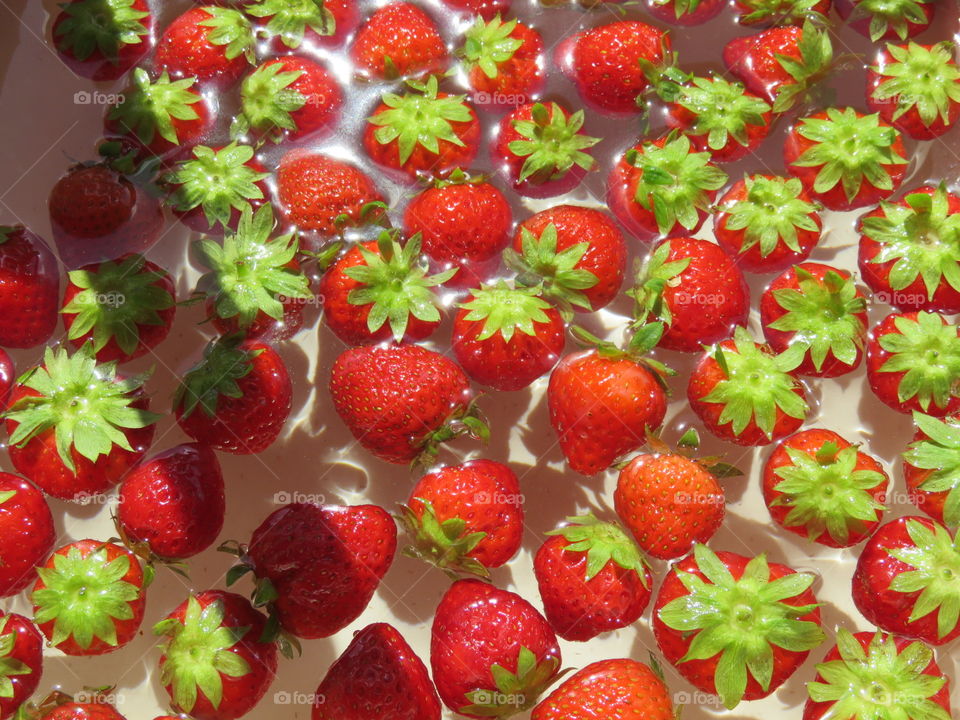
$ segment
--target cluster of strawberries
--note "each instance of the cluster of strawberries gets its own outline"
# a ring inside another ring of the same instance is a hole
[[[81,78],[129,83],[105,118],[99,161],[75,165],[53,188],[48,201],[53,237],[67,280],[47,242],[23,226],[0,228],[0,306],[0,348],[35,348],[49,343],[62,317],[66,340],[16,379],[10,355],[0,349],[0,387],[13,474],[0,472],[0,597],[28,591],[34,615],[0,614],[0,719],[123,720],[106,701],[80,702],[58,693],[37,702],[44,643],[72,656],[115,652],[138,635],[155,564],[177,566],[213,546],[223,530],[227,492],[216,453],[258,454],[277,442],[292,410],[293,383],[278,347],[294,339],[320,297],[325,327],[345,345],[328,378],[333,407],[358,444],[385,463],[428,467],[393,517],[380,506],[291,503],[268,515],[247,541],[219,547],[238,556],[226,584],[253,575],[251,599],[219,588],[194,593],[152,628],[161,639],[160,678],[174,711],[197,720],[234,720],[255,708],[299,640],[331,637],[361,617],[395,558],[399,524],[409,541],[406,551],[454,578],[434,616],[429,671],[395,627],[378,622],[359,631],[316,689],[312,720],[439,720],[442,704],[467,718],[504,717],[531,710],[533,720],[670,719],[675,709],[659,666],[624,658],[597,662],[564,679],[559,641],[583,642],[637,622],[647,609],[661,655],[688,681],[729,708],[773,693],[825,640],[812,573],[706,546],[725,520],[724,477],[740,472],[716,457],[697,459],[698,433],[689,429],[672,449],[660,436],[673,370],[650,354],[657,349],[700,355],[686,383],[689,406],[712,436],[742,446],[773,445],[762,470],[763,495],[775,525],[815,543],[842,549],[862,543],[851,595],[875,633],[840,629],[809,686],[804,718],[948,720],[950,691],[931,648],[960,637],[960,335],[947,316],[960,312],[960,198],[936,182],[900,192],[908,166],[907,142],[937,139],[960,119],[960,75],[953,43],[916,44],[935,16],[931,0],[836,0],[842,21],[882,45],[866,75],[866,113],[846,106],[809,110],[835,62],[826,0],[735,0],[737,22],[761,30],[729,41],[721,52],[727,76],[684,72],[667,32],[639,20],[620,19],[570,34],[549,59],[539,31],[509,16],[508,0],[447,0],[466,21],[457,40],[457,64],[431,14],[414,4],[393,1],[365,15],[353,0],[246,0],[192,6],[158,31],[157,10],[143,0],[67,0],[50,27],[52,44]],[[489,579],[520,552],[524,533],[523,488],[511,467],[488,458],[440,466],[440,447],[455,438],[489,436],[473,383],[501,392],[525,389],[548,373],[548,418],[570,470],[585,476],[616,469],[615,523],[586,512],[550,533],[533,558],[543,611]],[[852,374],[862,363],[875,396],[897,412],[911,414],[918,430],[904,457],[904,475],[919,512],[883,524],[889,480],[880,462],[834,431],[801,428],[811,409],[803,379]],[[583,111],[539,99],[555,66],[596,114],[630,118],[660,107],[668,132],[622,151],[608,174],[606,209],[558,203],[515,224],[512,196],[543,199],[571,192],[596,165]],[[198,300],[217,335],[181,380],[171,409],[188,442],[149,457],[156,420],[142,377],[121,369],[165,341],[179,308]],[[408,190],[399,227],[390,226],[395,203],[360,166],[311,147],[340,129],[346,92],[323,58],[349,59],[357,75],[381,91],[356,140],[377,177]],[[867,298],[846,269],[807,260],[822,237],[822,212],[868,209],[858,221],[860,274],[876,300],[894,310],[868,332]],[[58,548],[49,497],[75,502],[115,488],[117,539],[81,539]],[[190,248],[203,273],[191,299],[178,303],[171,273],[144,257],[165,229],[164,206],[201,238]],[[628,293],[634,308],[619,346],[578,325],[620,296],[633,246],[651,244]],[[731,183],[721,165],[753,154],[782,116],[793,119],[782,154],[787,175],[753,174]],[[646,10],[660,22],[693,26],[724,12],[722,0],[649,0]],[[776,274],[759,301],[762,343],[746,330],[751,301],[744,273]],[[483,117],[493,118],[493,176],[468,175],[485,135]],[[425,346],[455,301],[449,356]],[[715,241],[695,238],[709,216]],[[568,333],[585,348],[565,355]]]

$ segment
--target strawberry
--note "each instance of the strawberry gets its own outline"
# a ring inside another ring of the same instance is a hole
[[[120,486],[117,513],[118,527],[131,545],[142,545],[149,555],[166,560],[181,560],[195,556],[207,548],[215,541],[223,526],[225,510],[224,483],[218,460],[213,450],[203,444],[191,443],[176,446],[143,462],[131,470]]]
[[[480,459],[453,466],[448,466],[424,475],[412,490],[406,505],[401,506],[400,521],[413,543],[404,553],[426,561],[455,577],[457,572],[469,572],[485,577],[489,577],[488,568],[502,567],[515,556],[520,549],[523,533],[523,498],[516,475],[508,466],[498,462]]]
[[[42,494],[30,484],[17,476],[7,473],[0,473],[0,553],[4,561],[0,568],[0,597],[8,597],[16,595],[35,579],[34,568],[42,564],[53,549],[56,537],[52,514]],[[4,708],[0,699],[0,710]]]
[[[232,138],[250,135],[257,139],[266,138],[277,143],[284,141],[294,142],[326,136],[332,133],[338,124],[343,100],[342,90],[331,73],[316,61],[296,55],[283,55],[264,62],[244,78],[241,88],[241,112],[231,121],[230,132]]]
[[[809,194],[829,209],[844,211],[872,205],[894,193],[905,176],[906,154],[899,132],[882,120],[878,114],[864,115],[849,107],[842,109],[832,108],[799,120],[790,131],[784,149],[784,159],[789,172],[800,179]]]
[[[960,611],[960,592],[954,579],[960,565],[960,551],[956,539],[942,525],[917,515],[898,518],[881,526],[865,545],[859,557],[853,579],[852,592],[855,605],[867,620],[885,631],[920,639],[932,645],[944,645],[960,635],[960,626],[957,622]]]
[[[62,701],[58,700],[45,704],[38,709],[38,720],[127,720],[116,709],[113,705],[99,700],[92,702],[76,702],[68,698],[63,698]]]
[[[803,720],[815,720],[840,715],[852,718],[887,718],[894,714],[913,718],[924,717],[937,720],[948,720],[950,716],[949,699],[949,681],[937,664],[932,649],[920,642],[882,633],[859,632],[854,634],[842,627],[837,630],[836,644],[817,665],[817,676],[807,686],[809,697],[804,707]]]
[[[22,375],[14,388],[5,419],[9,438],[8,453],[15,468],[47,494],[63,499],[79,499],[104,492],[121,480],[128,470],[139,461],[152,443],[157,415],[148,411],[149,401],[142,388],[147,376],[119,377],[115,363],[97,364],[88,343],[71,356],[63,349],[45,348],[43,362]]]
[[[130,254],[113,261],[89,265],[69,273],[61,311],[68,340],[78,349],[91,341],[98,362],[126,362],[146,354],[164,340],[170,331],[176,311],[173,282],[168,272],[140,255]]]
[[[956,248],[960,240],[960,196],[949,193],[942,183],[939,187],[923,186],[906,194],[902,199],[895,202],[885,202],[861,218],[859,226],[860,238],[858,258],[861,275],[879,299],[903,310],[933,310],[951,314],[960,311],[960,251]]]
[[[723,0],[647,0],[646,6],[651,15],[655,18],[666,23],[683,26],[692,26],[702,24],[712,19],[722,12],[724,8]]]
[[[728,180],[727,174],[711,163],[709,153],[696,151],[689,137],[682,135],[678,137],[666,136],[652,142],[642,141],[622,155],[610,173],[607,185],[607,202],[612,212],[624,226],[642,240],[650,240],[658,236],[673,237],[690,235],[696,232],[704,222],[719,190]]]
[[[597,162],[586,150],[601,140],[582,133],[584,114],[582,110],[571,113],[554,101],[548,106],[539,102],[523,104],[513,110],[501,120],[496,140],[491,150],[495,164],[517,193],[525,196],[539,198],[553,196],[569,192],[581,182],[585,171],[592,170]]]
[[[396,525],[388,513],[376,505],[333,506],[293,503],[271,513],[253,533],[248,547],[241,547],[241,564],[235,567],[230,577],[232,582],[249,570],[256,576],[257,589],[254,602],[268,604],[283,630],[297,637],[311,639],[332,636],[354,621],[363,613],[393,560],[396,548]]]
[[[292,399],[292,384],[283,359],[268,345],[234,335],[212,341],[204,350],[203,359],[184,375],[174,399],[174,411],[178,423],[188,436],[215,449],[236,454],[252,454],[261,452],[273,444],[283,427],[290,412]]]
[[[355,0],[255,0],[244,5],[244,12],[258,19],[258,32],[270,37],[270,49],[277,54],[282,54],[290,50],[299,50],[306,42],[306,46],[338,46],[352,31],[357,24],[358,14]]]
[[[790,268],[780,275],[765,289],[760,302],[761,322],[766,340],[774,352],[781,353],[798,346],[804,346],[806,351],[801,362],[793,371],[798,374],[822,377],[835,377],[853,371],[860,363],[866,338],[866,300],[855,284],[849,272],[818,263],[807,262]]]
[[[0,226],[0,305],[8,309],[0,320],[0,346],[11,348],[27,348],[37,346],[49,340],[56,326],[56,313],[59,295],[59,270],[56,259],[45,241],[22,225],[12,226]]]
[[[62,5],[53,22],[52,37],[56,51],[67,67],[77,75],[97,82],[115,80],[125,74],[150,51],[154,19],[147,0],[70,0]]]
[[[368,626],[356,633],[348,646],[328,671],[316,691],[312,720],[365,720],[376,717],[410,720],[439,720],[441,709],[437,694],[424,664],[396,629],[384,622]]]
[[[601,522],[591,515],[567,518],[569,524],[547,533],[550,537],[540,547],[535,556],[534,569],[546,616],[551,626],[562,639],[585,642],[605,632],[630,626],[639,619],[651,598],[652,576],[640,552],[624,532],[614,524]]]
[[[768,457],[763,470],[763,490],[765,502],[774,521],[791,532],[829,547],[852,547],[868,537],[882,520],[888,478],[881,464],[833,431],[818,429],[803,430],[783,440]]]
[[[154,60],[157,69],[178,77],[194,77],[200,84],[209,83],[222,90],[236,83],[250,65],[255,62],[255,39],[253,27],[248,17],[238,9],[213,5],[204,5],[191,8],[174,19],[166,28],[157,43]]]
[[[505,21],[497,14],[493,17],[478,16],[474,22],[465,32],[463,46],[460,52],[463,58],[469,84],[472,90],[471,101],[478,106],[493,110],[527,103],[542,90],[545,83],[545,72],[543,66],[544,42],[539,32],[515,19]]]
[[[652,624],[657,643],[664,656],[687,680],[701,691],[718,695],[725,708],[732,709],[741,702],[768,696],[802,665],[810,651],[824,641],[817,600],[810,588],[816,577],[777,563],[768,563],[764,553],[751,558],[724,551],[716,553],[703,544],[696,544],[693,553],[673,566],[662,583],[654,607]]]
[[[412,3],[404,2],[391,2],[371,14],[357,32],[350,53],[359,74],[374,79],[393,79],[403,76],[415,76],[444,72],[448,62],[447,48],[433,19],[424,11]]]
[[[452,344],[453,353],[467,374],[476,381],[499,390],[518,390],[526,387],[556,364],[565,344],[564,322],[558,310],[540,296],[539,288],[511,288],[501,281],[496,285],[473,290],[454,317]]]
[[[447,179],[439,180],[413,197],[408,204],[403,217],[404,234],[409,237],[419,233],[422,240],[422,250],[438,272],[457,267],[457,273],[443,284],[456,287],[475,287],[490,277],[495,269],[490,265],[498,265],[498,254],[508,244],[512,225],[512,210],[505,196],[498,188],[481,178],[471,178],[459,170],[455,170]]]
[[[0,614],[0,718],[6,720],[14,716],[18,710],[36,690],[42,675],[43,663],[43,638],[31,621],[20,615],[13,613]]]
[[[809,410],[803,385],[791,374],[801,359],[797,351],[774,354],[769,347],[755,342],[744,328],[738,326],[732,339],[726,340],[705,351],[690,376],[687,393],[690,406],[711,433],[724,440],[744,446],[769,444],[798,430]]]
[[[404,340],[414,342],[430,336],[440,323],[439,299],[432,288],[450,279],[457,271],[454,267],[436,275],[428,275],[420,254],[421,244],[419,236],[413,235],[402,246],[394,234],[384,233],[379,240],[355,244],[350,250],[331,265],[320,280],[319,293],[323,300],[325,322],[337,337],[349,345],[377,343],[391,338],[397,342]]]
[[[802,25],[807,19],[825,22],[832,6],[832,0],[735,0],[734,9],[737,14],[738,23],[745,26],[792,25]]]
[[[881,40],[905,40],[922,32],[931,24],[934,13],[934,4],[929,0],[895,0],[891,2],[881,2],[877,0],[836,0],[836,8],[841,18],[849,23],[850,27],[875,42]]]
[[[507,14],[512,4],[512,0],[442,0],[445,6],[466,14],[472,17],[478,16],[488,21],[498,15],[503,16]]]
[[[696,238],[678,237],[659,243],[639,272],[635,288],[629,293],[635,300],[635,323],[638,327],[652,320],[662,321],[667,328],[658,344],[667,349],[688,352],[695,352],[730,335],[734,328],[746,324],[750,304],[748,288],[743,275],[733,259],[714,243]]]
[[[115,651],[130,642],[138,632],[144,613],[146,587],[150,584],[152,573],[145,572],[134,554],[120,545],[92,540],[80,540],[57,549],[37,572],[39,576],[30,596],[33,606],[34,620],[50,644],[68,655],[98,655]]]
[[[641,60],[658,67],[665,62],[670,52],[670,41],[665,32],[651,25],[637,21],[622,20],[586,30],[570,37],[557,48],[556,64],[574,84],[581,97],[589,105],[606,114],[635,114],[641,112],[635,100],[648,86],[649,82],[641,65]]]
[[[207,271],[198,282],[198,291],[207,298],[207,309],[216,328],[223,334],[239,331],[249,338],[282,341],[294,336],[302,325],[305,301],[313,298],[306,276],[302,273],[297,259],[298,241],[293,233],[273,237],[275,224],[272,208],[268,202],[253,213],[249,206],[243,210],[235,233],[227,234],[220,245],[209,237],[196,242],[192,248]]]
[[[623,234],[608,215],[594,208],[563,204],[538,212],[521,223],[514,236],[512,248],[505,253],[505,261],[519,273],[518,278],[525,284],[541,284],[545,296],[581,312],[596,311],[612,302],[618,293],[625,273],[627,250]]]
[[[264,638],[267,619],[239,595],[217,590],[209,590],[191,595],[153,628],[154,633],[161,637],[160,682],[170,697],[175,711],[186,713],[197,720],[232,720],[249,712],[261,699],[274,679],[277,663],[277,644]]]
[[[518,595],[477,580],[460,580],[447,590],[436,611],[431,634],[431,663],[433,675],[441,700],[454,712],[472,718],[505,717],[530,709],[545,689],[557,679],[561,658],[556,636],[543,616],[529,603]]]
[[[410,463],[420,456],[435,456],[439,444],[464,434],[487,436],[486,427],[477,415],[467,377],[459,366],[444,356],[416,345],[363,346],[346,350],[336,360],[331,371],[329,388],[336,411],[360,445],[382,460],[398,464]]]
[[[670,720],[676,717],[669,691],[664,682],[658,666],[654,668],[630,659],[610,659],[592,663],[568,678],[533,710],[530,720],[593,720],[600,717],[615,720]]]
[[[466,102],[464,95],[449,95],[438,90],[437,76],[431,76],[424,82],[407,81],[408,90],[401,95],[390,93],[383,94],[379,105],[368,119],[363,135],[363,145],[369,157],[376,163],[400,176],[415,179],[421,174],[433,177],[442,176],[455,168],[469,166],[475,157],[480,139],[480,126],[473,108]]]
[[[866,360],[867,376],[870,386],[877,398],[898,412],[908,413],[918,411],[937,416],[953,415],[960,410],[960,396],[956,390],[960,377],[960,337],[957,326],[950,324],[941,314],[922,312],[892,313],[882,320],[870,333],[867,345]]]
[[[173,213],[193,231],[208,235],[221,235],[227,229],[236,230],[242,211],[248,207],[257,210],[266,200],[268,191],[265,181],[269,174],[255,157],[253,147],[232,143],[224,147],[216,148],[200,145],[193,148],[192,158],[181,161],[164,178],[170,193],[168,201]]]
[[[806,259],[820,239],[823,225],[818,206],[814,204],[798,179],[756,174],[736,181],[717,203],[719,211],[714,220],[714,234],[719,245],[732,256],[743,270],[756,273],[779,272]]]
[[[957,418],[936,418],[914,411],[913,419],[917,429],[912,441],[903,455],[903,473],[911,501],[922,511],[937,521],[951,528],[960,527],[960,494],[957,490],[960,485],[960,437],[957,430]]]

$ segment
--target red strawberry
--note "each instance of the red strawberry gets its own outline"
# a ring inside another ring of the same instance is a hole
[[[99,701],[91,702],[74,702],[66,697],[62,702],[56,701],[46,704],[39,709],[39,720],[127,720],[111,704]]]
[[[609,631],[630,626],[639,619],[651,598],[652,576],[642,556],[630,538],[615,524],[599,522],[592,514],[582,517],[568,518],[568,525],[546,534],[551,536],[540,547],[535,556],[534,568],[546,616],[552,628],[565,640],[584,642]]]
[[[930,519],[917,516],[907,516],[888,522],[876,531],[861,552],[853,578],[852,592],[855,605],[867,620],[883,630],[918,639],[933,645],[944,645],[960,635],[960,626],[957,621],[960,610],[960,591],[953,580],[960,563],[960,551],[956,539],[942,526]]]
[[[244,13],[259,19],[259,32],[270,37],[270,49],[277,54],[282,54],[290,50],[299,50],[306,42],[306,46],[338,46],[354,29],[358,20],[358,9],[355,0],[286,0],[256,0],[243,6]]]
[[[664,241],[657,246],[638,274],[636,287],[629,293],[635,300],[635,316],[638,327],[652,320],[662,321],[667,328],[659,343],[663,348],[686,352],[697,352],[707,345],[729,337],[735,327],[746,325],[750,305],[749,290],[743,275],[732,258],[717,245],[702,239],[680,237]]]
[[[0,346],[11,348],[30,348],[44,343],[50,338],[57,323],[56,317],[59,293],[59,270],[56,259],[45,241],[22,225],[12,226],[0,226],[0,305],[7,310],[0,319]]]
[[[774,521],[791,532],[829,547],[852,547],[868,537],[882,519],[888,479],[880,463],[833,431],[811,428],[784,439],[768,457],[763,470],[763,490],[765,502]]]
[[[43,666],[43,649],[44,639],[30,620],[17,613],[0,614],[0,719],[5,720],[14,716],[17,711],[37,689],[41,678]]]
[[[784,159],[789,172],[800,179],[808,193],[829,209],[844,211],[872,205],[894,193],[904,178],[907,161],[906,153],[898,131],[881,120],[878,114],[864,115],[851,108],[831,109],[800,119],[790,131],[784,149]]]
[[[933,19],[935,5],[929,0],[895,0],[891,2],[879,2],[875,0],[836,0],[836,8],[840,17],[858,32],[874,41],[883,40],[905,40],[922,32],[930,25]]]
[[[756,174],[737,181],[717,203],[721,211],[714,217],[714,234],[719,245],[732,256],[743,270],[756,273],[779,272],[806,259],[821,238],[822,224],[818,210],[798,179]]]
[[[223,526],[225,509],[224,484],[220,466],[213,450],[203,445],[194,443],[179,445],[149,459],[133,469],[120,485],[117,512],[118,526],[132,545],[142,544],[148,553],[165,560],[179,560],[193,557],[207,548],[215,541]]]
[[[960,526],[960,468],[960,436],[957,429],[957,417],[940,419],[914,411],[913,416],[917,429],[912,441],[903,455],[903,473],[911,501],[922,511],[941,523],[952,528]]]
[[[0,545],[0,556],[4,557],[0,568],[0,597],[8,597],[18,594],[35,579],[34,568],[42,564],[53,549],[56,538],[53,517],[43,495],[31,485],[17,476],[7,473],[0,473]],[[0,709],[4,708],[0,700]]]
[[[154,19],[147,0],[122,0],[106,3],[101,0],[70,0],[62,5],[52,24],[53,43],[60,58],[76,75],[98,82],[118,79],[151,50]]]
[[[547,622],[530,603],[517,595],[477,580],[461,580],[450,587],[441,601],[434,618],[431,640],[431,667],[440,697],[450,710],[468,717],[506,717],[533,707],[540,695],[558,676],[561,658],[555,635]]]
[[[470,377],[481,384],[500,390],[518,390],[526,387],[556,364],[565,344],[564,322],[558,310],[540,296],[539,288],[510,288],[501,280],[497,285],[473,290],[454,317],[452,347],[455,357]]]
[[[155,634],[161,636],[160,681],[171,698],[174,710],[185,713],[198,720],[233,720],[249,712],[261,699],[273,681],[277,664],[277,644],[264,638],[267,618],[253,608],[244,597],[215,589],[191,595],[153,628]]]
[[[425,665],[395,628],[385,623],[377,623],[366,627],[355,634],[349,645],[330,668],[316,691],[312,720],[368,720],[372,718],[415,720],[439,720],[441,709],[438,697]]]
[[[415,345],[363,346],[347,350],[337,358],[331,372],[329,387],[335,409],[361,446],[385,461],[400,464],[410,463],[423,454],[428,457],[436,454],[438,444],[464,434],[485,436],[487,432],[472,403],[472,394],[467,377],[457,365],[443,355]]]
[[[146,376],[128,378],[118,376],[115,363],[97,365],[89,343],[71,356],[63,349],[45,348],[43,363],[21,377],[14,389],[5,419],[9,440],[8,451],[14,467],[47,494],[63,499],[81,499],[104,492],[121,480],[128,470],[139,461],[152,443],[157,415],[148,411],[149,402],[142,389]]]
[[[659,236],[671,237],[684,236],[695,233],[704,222],[719,190],[728,180],[727,174],[711,163],[709,153],[695,151],[689,137],[682,135],[674,138],[667,136],[652,142],[644,141],[630,149],[620,157],[609,176],[607,186],[607,202],[612,212],[624,226],[642,240],[649,240]]]
[[[416,5],[406,2],[391,2],[372,13],[358,31],[351,49],[351,56],[359,73],[368,77],[380,79],[392,79],[402,76],[444,72],[448,61],[447,48],[433,19]]]
[[[957,388],[960,377],[960,337],[957,326],[949,323],[941,314],[922,312],[892,313],[882,320],[870,333],[867,345],[866,367],[869,384],[877,398],[898,412],[920,411],[935,416],[953,415],[960,410],[960,395]]]
[[[760,303],[761,321],[765,337],[773,351],[780,353],[797,346],[807,346],[802,362],[793,371],[799,374],[821,377],[834,377],[850,372],[859,366],[866,337],[866,300],[847,271],[816,263],[806,262],[789,269],[776,278],[763,293]]]
[[[894,202],[884,202],[860,220],[859,267],[864,280],[879,300],[904,310],[933,310],[951,314],[960,311],[960,252],[956,248],[960,238],[960,196],[949,193],[942,183],[939,187],[923,186]]]
[[[98,655],[115,651],[130,642],[138,632],[144,613],[146,587],[152,578],[152,574],[144,572],[136,556],[120,545],[92,540],[80,540],[57,549],[37,572],[39,577],[31,593],[35,621],[52,646],[69,655]]]
[[[501,567],[512,559],[520,549],[524,526],[523,498],[517,478],[511,469],[502,463],[481,459],[439,469],[423,476],[412,490],[406,506],[402,506],[400,519],[413,544],[406,552],[434,565],[454,576],[457,571],[469,572],[485,577],[489,576],[487,569]]]
[[[568,678],[533,710],[530,720],[591,720],[602,717],[608,720],[672,720],[676,717],[669,692],[658,670],[631,659],[612,659],[592,663]]]
[[[756,343],[744,328],[738,326],[733,337],[704,352],[690,376],[687,393],[690,406],[708,429],[719,438],[741,445],[765,445],[796,432],[809,411],[803,385],[791,374],[802,358],[797,351],[791,351],[775,355],[769,347]]]
[[[283,427],[290,412],[292,399],[292,384],[283,360],[268,344],[229,335],[211,342],[204,351],[203,360],[184,375],[173,402],[177,421],[188,436],[215,449],[236,454],[260,453],[274,443]]]
[[[832,0],[735,0],[734,9],[737,13],[737,19],[740,24],[745,26],[768,25],[801,25],[807,20],[817,20],[822,22],[826,20],[832,6]]]
[[[191,8],[174,19],[166,28],[157,43],[154,62],[158,69],[177,77],[193,77],[202,84],[209,82],[222,89],[233,85],[255,60],[255,39],[253,27],[248,17],[238,9],[212,5]]]
[[[462,53],[468,73],[468,81],[472,90],[471,101],[479,107],[493,110],[527,103],[542,90],[545,82],[543,59],[544,44],[540,33],[515,19],[504,21],[498,15],[478,17],[465,33]]]
[[[494,16],[499,15],[503,16],[507,14],[512,4],[512,0],[443,0],[444,5],[472,16],[479,16],[485,20],[491,20]]]
[[[646,6],[651,15],[662,22],[683,26],[690,26],[702,24],[714,18],[723,11],[725,4],[720,0],[647,0]]]
[[[718,695],[726,708],[732,709],[741,702],[768,696],[802,665],[810,651],[824,641],[817,601],[810,587],[816,578],[812,574],[797,572],[784,565],[768,562],[764,554],[751,558],[728,552],[715,553],[703,544],[694,546],[694,553],[673,566],[661,585],[655,604],[652,623],[658,646],[665,657],[687,680],[701,691]]]
[[[116,260],[90,265],[68,273],[68,282],[61,311],[68,338],[77,349],[91,341],[98,362],[126,362],[146,354],[165,339],[172,325],[176,311],[173,282],[168,272],[140,255],[126,255]]]
[[[421,174],[433,177],[442,176],[455,168],[469,166],[475,157],[480,140],[480,125],[473,109],[465,100],[465,96],[439,92],[437,76],[430,76],[425,83],[408,81],[409,89],[401,95],[390,93],[384,94],[379,105],[368,119],[363,135],[363,147],[373,161],[400,176],[415,179]]]

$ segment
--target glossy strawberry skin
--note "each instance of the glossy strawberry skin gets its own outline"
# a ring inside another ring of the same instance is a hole
[[[12,687],[12,695],[0,698],[0,717],[4,720],[13,717],[18,708],[26,702],[37,689],[43,672],[43,658],[44,638],[31,621],[21,615],[13,613],[0,614],[0,620],[6,620],[1,636],[14,635],[13,647],[4,659],[14,660],[24,664],[28,672],[21,674],[13,674],[7,677]]]
[[[96,702],[86,703],[70,702],[57,707],[43,715],[39,720],[127,720],[111,704]]]
[[[389,57],[393,67],[398,75],[437,73],[445,69],[448,59],[446,46],[432,18],[417,6],[406,2],[392,2],[373,13],[358,31],[351,50],[351,55],[360,73],[369,77],[384,79],[390,77],[390,70],[385,58]]]
[[[226,88],[236,83],[250,64],[243,52],[231,59],[226,56],[227,45],[217,45],[209,39],[215,29],[201,24],[213,17],[206,7],[193,7],[177,17],[167,26],[157,43],[154,61],[159,71],[166,71],[177,77],[195,77],[201,83],[210,83],[219,88]]]
[[[373,505],[347,506],[323,506],[295,503],[276,510],[253,532],[248,551],[252,567],[258,578],[270,580],[278,593],[274,605],[282,627],[295,636],[309,639],[329,637],[353,622],[365,609],[393,560],[397,543],[395,522],[385,510]]]
[[[772,28],[757,34],[734,38],[724,46],[722,55],[724,64],[732,74],[745,85],[746,89],[772,104],[780,88],[785,85],[795,83],[794,79],[781,65],[777,56],[782,55],[800,62],[801,58],[798,44],[802,35],[801,28],[794,26]]]
[[[86,78],[95,82],[112,81],[119,79],[124,75],[145,56],[149,53],[153,45],[152,39],[155,21],[147,0],[135,0],[131,6],[133,10],[149,14],[140,20],[147,31],[139,43],[128,43],[122,44],[115,58],[107,58],[99,49],[95,49],[87,59],[80,61],[71,49],[62,45],[58,33],[59,27],[69,17],[62,9],[55,18],[51,30],[54,45],[59,56],[66,66],[79,77]]]
[[[938,522],[944,525],[944,510],[949,490],[932,492],[921,487],[935,470],[929,469],[920,469],[903,458],[903,473],[908,492],[909,499],[922,511]],[[916,442],[929,440],[929,438],[921,429],[917,428],[912,440]],[[960,424],[960,418],[954,417],[944,419],[952,424]]]
[[[59,270],[56,259],[44,240],[22,226],[17,226],[5,236],[0,235],[0,307],[4,310],[0,315],[0,346],[11,348],[30,348],[46,342],[56,328],[59,290]]]
[[[287,86],[285,90],[299,92],[306,100],[302,107],[289,113],[295,126],[295,130],[284,130],[283,135],[287,141],[296,142],[309,138],[314,139],[325,137],[332,133],[338,125],[343,102],[343,92],[333,76],[324,66],[306,57],[295,55],[285,55],[265,61],[260,67],[266,67],[277,64],[283,65],[281,72],[297,72],[301,75]],[[275,132],[276,128],[266,128],[267,132]]]
[[[33,582],[36,576],[34,568],[42,564],[53,549],[57,536],[51,512],[42,494],[25,480],[8,473],[0,473],[0,493],[15,492],[12,497],[0,504],[0,556],[4,557],[0,568],[0,597],[9,597],[17,594]]]
[[[516,49],[510,59],[497,65],[497,76],[491,79],[479,66],[472,67],[468,74],[468,81],[472,91],[471,99],[479,108],[493,110],[523,104],[533,99],[543,88],[545,81],[545,75],[542,65],[542,57],[544,50],[543,39],[538,31],[522,23],[518,23],[510,34],[510,38],[521,41],[522,45]]]

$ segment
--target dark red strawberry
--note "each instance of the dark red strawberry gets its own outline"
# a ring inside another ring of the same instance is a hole
[[[45,343],[51,336],[56,326],[56,317],[59,294],[59,270],[56,259],[45,241],[22,225],[12,226],[0,226],[0,307],[7,309],[0,319],[0,346],[11,348],[29,348]]]
[[[127,720],[116,709],[113,705],[99,700],[92,702],[75,702],[67,696],[61,698],[58,693],[54,693],[55,699],[45,703],[38,708],[38,720]]]
[[[543,62],[544,43],[539,32],[515,19],[504,21],[499,14],[493,17],[478,17],[465,33],[463,46],[461,51],[468,74],[468,81],[472,90],[471,101],[480,108],[493,110],[521,105],[531,101],[543,88],[545,81]]]
[[[351,56],[359,73],[371,78],[382,79],[394,79],[398,77],[443,72],[447,66],[448,58],[447,48],[433,19],[416,5],[406,2],[391,2],[372,13],[358,31],[351,49]]]
[[[913,419],[917,429],[912,441],[903,455],[903,472],[910,499],[919,509],[941,523],[952,528],[960,526],[960,468],[960,432],[957,428],[957,417],[940,419],[914,411]]]
[[[826,21],[832,5],[832,0],[735,0],[734,9],[737,14],[737,19],[740,24],[746,26],[793,25],[801,25],[807,20]]]
[[[37,689],[42,675],[43,667],[43,651],[44,639],[30,620],[17,613],[0,614],[0,719],[5,720],[14,716],[17,711]]]
[[[173,402],[177,421],[188,436],[215,449],[236,454],[250,454],[262,452],[277,439],[290,412],[292,400],[292,384],[284,362],[271,346],[234,335],[212,341],[204,351],[203,359],[184,375]]]
[[[617,525],[598,521],[592,514],[582,517],[567,518],[569,524],[546,534],[551,536],[540,547],[535,556],[534,568],[546,616],[552,628],[565,640],[584,642],[609,631],[630,626],[640,618],[651,597],[652,575],[636,545]]]
[[[355,29],[359,14],[356,0],[256,0],[243,6],[244,12],[258,19],[260,33],[270,37],[270,49],[277,54],[282,54],[290,50],[297,50],[305,45],[308,49],[312,46],[337,46]]]
[[[53,43],[60,58],[77,75],[97,82],[115,80],[125,74],[151,50],[154,19],[147,0],[122,0],[107,2],[100,0],[70,0],[62,5],[52,24]]]
[[[929,0],[894,0],[890,2],[875,0],[836,0],[835,6],[841,18],[858,32],[874,41],[882,40],[905,40],[922,32],[930,25],[933,19],[935,5]]]
[[[775,691],[801,666],[811,650],[824,641],[817,600],[810,588],[816,577],[777,563],[768,563],[765,554],[750,558],[729,552],[716,553],[699,543],[692,554],[673,566],[661,586],[654,607],[652,624],[657,643],[664,656],[687,680],[701,691],[718,695],[725,708],[732,709],[742,701],[766,697]]]
[[[255,62],[255,37],[253,27],[248,17],[239,9],[214,5],[205,5],[191,8],[174,19],[166,28],[157,43],[153,64],[160,70],[167,72],[176,77],[193,77],[202,84],[210,82],[219,88],[226,88],[238,81],[247,68]]]
[[[30,484],[17,476],[7,473],[0,473],[0,554],[3,558],[3,563],[0,567],[0,597],[9,597],[17,594],[33,582],[36,576],[34,569],[43,563],[54,548],[56,534],[53,518],[48,505],[42,494]]]
[[[647,0],[646,6],[651,15],[655,18],[666,23],[683,26],[690,26],[702,24],[714,18],[723,11],[725,4],[722,0]]]

